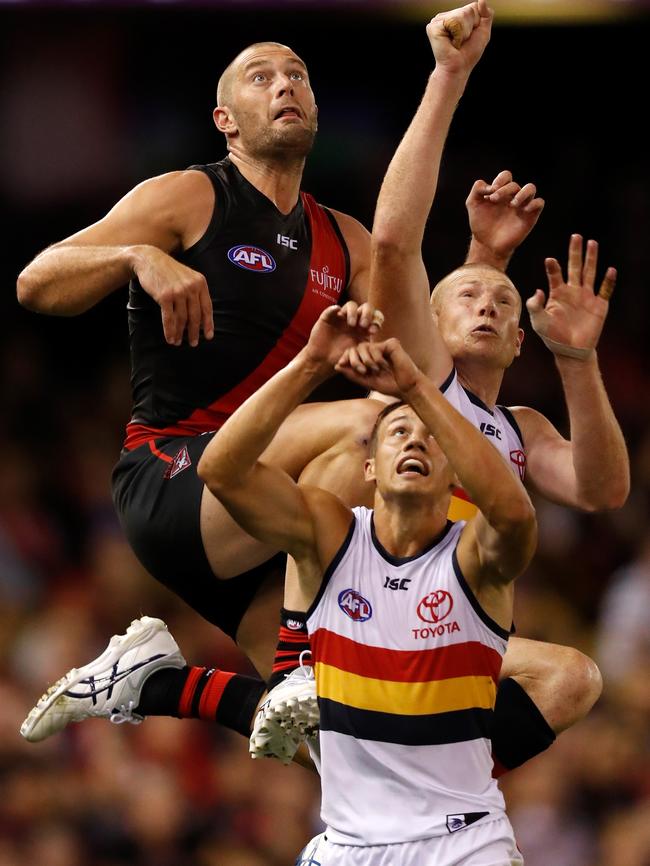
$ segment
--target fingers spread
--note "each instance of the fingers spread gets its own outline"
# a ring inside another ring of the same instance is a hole
[[[526,307],[530,314],[533,315],[543,310],[545,305],[545,296],[542,290],[538,289],[526,302]]]
[[[587,243],[583,269],[582,274],[582,282],[585,287],[593,290],[595,282],[597,265],[598,251],[598,245],[596,241],[588,239]]]
[[[580,284],[582,280],[582,254],[583,240],[581,235],[577,234],[573,234],[570,239],[568,259],[568,283],[576,285]]]
[[[559,262],[553,258],[547,258],[545,261],[545,267],[550,291],[552,292],[563,284],[563,278],[561,268]]]

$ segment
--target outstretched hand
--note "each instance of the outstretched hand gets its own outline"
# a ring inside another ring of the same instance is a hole
[[[374,343],[364,342],[346,349],[336,366],[336,370],[355,383],[367,388],[392,396],[403,398],[423,374],[395,337],[382,342]]]
[[[313,327],[305,350],[309,361],[320,366],[334,368],[345,351],[363,341],[367,341],[380,330],[384,320],[383,313],[368,303],[360,305],[353,301],[348,301],[343,307],[331,306],[323,311]]]
[[[534,330],[555,354],[579,358],[587,357],[597,346],[609,308],[609,300],[614,290],[617,274],[615,268],[609,267],[596,295],[594,291],[598,253],[598,243],[592,239],[588,241],[583,261],[583,237],[574,233],[570,240],[566,283],[559,262],[554,258],[546,258],[545,264],[549,287],[548,299],[540,289],[526,303]]]
[[[479,60],[490,38],[493,15],[493,11],[487,6],[487,0],[478,0],[457,9],[437,14],[427,26],[427,33],[435,56],[436,66],[452,73],[464,72],[469,73]]]
[[[466,201],[466,206],[473,238],[486,248],[497,258],[507,261],[536,225],[545,204],[544,200],[537,196],[536,185],[527,182],[523,187],[513,180],[511,172],[504,170],[499,173],[490,184],[482,180],[476,180]]]

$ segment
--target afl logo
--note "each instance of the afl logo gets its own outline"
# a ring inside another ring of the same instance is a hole
[[[286,624],[287,628],[294,631],[301,630],[304,626],[303,622],[293,619],[287,619]]]
[[[354,589],[346,589],[339,594],[338,599],[339,606],[345,614],[355,621],[362,622],[371,618],[372,614],[372,608],[369,602]]]
[[[430,593],[419,602],[417,610],[418,617],[425,622],[432,623],[437,623],[446,618],[450,613],[453,607],[453,599],[450,593],[444,590],[437,590]]]
[[[272,273],[276,268],[276,264],[272,256],[262,249],[249,245],[239,245],[231,248],[228,252],[228,257],[231,262],[240,268],[259,273]]]

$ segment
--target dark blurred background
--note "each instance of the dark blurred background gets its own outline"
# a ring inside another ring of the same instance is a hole
[[[130,410],[125,293],[120,291],[81,318],[49,319],[20,310],[15,299],[15,275],[39,250],[101,217],[132,186],[151,175],[221,158],[226,150],[211,121],[216,81],[223,67],[248,43],[266,38],[290,44],[307,62],[320,109],[320,129],[303,185],[324,203],[355,215],[370,228],[376,195],[388,161],[420,98],[432,62],[424,26],[440,4],[296,3],[0,4],[1,90],[0,192],[4,232],[1,309],[0,533],[0,866],[287,866],[318,827],[318,783],[304,770],[248,761],[245,740],[198,722],[149,719],[138,729],[91,721],[37,746],[22,742],[17,727],[47,683],[99,653],[108,638],[142,613],[165,617],[190,662],[248,670],[232,644],[144,574],[125,544],[113,514],[108,483]],[[509,167],[520,181],[534,180],[548,203],[538,226],[512,263],[511,274],[525,297],[544,285],[543,256],[564,259],[571,231],[601,241],[601,275],[610,263],[619,269],[619,282],[599,352],[604,378],[630,447],[634,485],[628,504],[616,514],[585,516],[539,502],[539,555],[519,585],[516,617],[520,635],[577,646],[597,658],[605,678],[605,695],[588,719],[562,736],[550,751],[503,780],[513,823],[529,866],[650,866],[650,538],[650,448],[647,275],[650,270],[650,173],[646,132],[649,19],[644,3],[495,0],[497,20],[491,44],[476,71],[454,121],[425,245],[432,282],[463,260],[469,238],[463,202],[473,181]],[[507,375],[504,402],[534,405],[566,432],[566,417],[552,357],[530,332],[521,358]]]

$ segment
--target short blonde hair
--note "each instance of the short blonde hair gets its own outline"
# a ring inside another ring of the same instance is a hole
[[[439,309],[445,289],[452,282],[454,277],[460,273],[481,270],[486,270],[492,272],[508,282],[515,292],[521,307],[521,299],[519,293],[514,285],[505,273],[491,265],[479,263],[468,263],[460,266],[442,278],[434,287],[431,293],[430,300],[431,307],[435,311]]]

